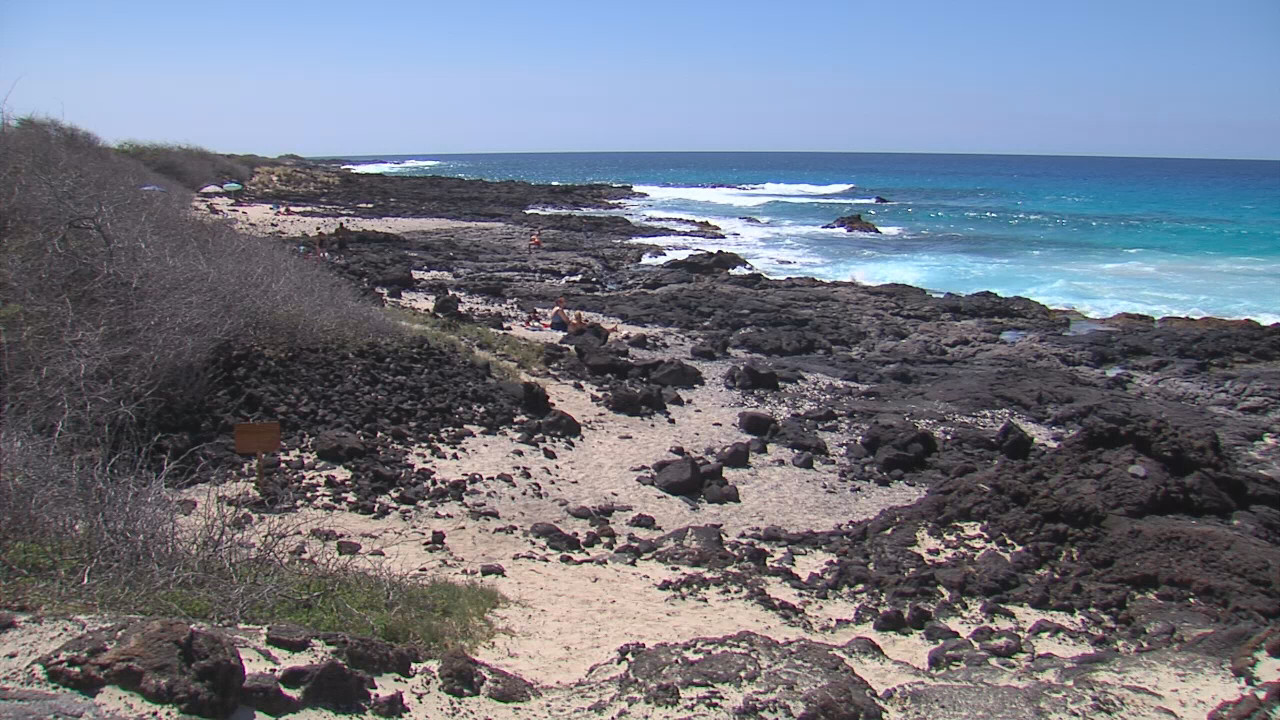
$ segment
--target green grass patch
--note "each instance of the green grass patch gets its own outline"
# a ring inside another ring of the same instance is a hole
[[[450,647],[470,647],[492,635],[492,627],[486,619],[489,612],[499,606],[504,599],[496,590],[479,584],[436,580],[422,581],[349,569],[319,569],[307,566],[278,566],[255,573],[253,579],[237,579],[236,584],[208,583],[170,589],[157,593],[146,609],[154,614],[180,614],[192,619],[257,624],[289,622],[318,631],[346,632],[419,647],[429,654],[439,654]]]
[[[434,344],[454,347],[461,351],[467,351],[498,362],[493,363],[495,373],[505,379],[520,380],[520,371],[540,373],[546,370],[543,343],[527,340],[477,324],[443,319],[432,315],[399,308],[387,310],[397,320],[407,324]]]
[[[489,626],[485,619],[488,613],[499,605],[501,597],[495,590],[476,584],[465,584],[436,580],[419,584],[401,579],[381,578],[360,572],[339,572],[331,574],[301,575],[279,578],[289,587],[268,604],[251,610],[251,622],[265,622],[269,619],[283,619],[318,630],[355,632],[397,643],[413,644],[430,652],[439,652],[452,646],[469,645],[488,636]]]
[[[398,575],[373,573],[347,567],[317,566],[301,562],[288,564],[250,563],[219,571],[194,565],[160,574],[101,567],[99,577],[85,563],[85,555],[35,543],[21,542],[7,545],[0,554],[0,607],[30,610],[77,612],[118,612],[148,616],[180,617],[213,623],[262,624],[289,622],[322,632],[346,632],[419,647],[432,657],[454,647],[471,647],[493,635],[493,628],[486,616],[504,601],[496,590],[476,583],[459,583],[443,580],[419,580]]]

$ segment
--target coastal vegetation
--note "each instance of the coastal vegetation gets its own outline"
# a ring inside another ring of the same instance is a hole
[[[388,313],[402,322],[413,332],[425,338],[433,344],[454,348],[458,352],[489,361],[495,375],[505,380],[518,381],[522,379],[521,372],[540,372],[546,370],[545,354],[541,343],[524,340],[513,335],[497,332],[478,323],[461,321],[398,309],[389,309]]]
[[[405,329],[327,269],[299,259],[281,244],[242,235],[225,223],[191,213],[191,190],[209,182],[246,178],[260,158],[219,156],[197,148],[129,143],[113,149],[79,128],[42,118],[5,119],[0,126],[0,326],[3,404],[0,440],[0,608],[102,610],[241,622],[297,621],[319,630],[355,630],[438,649],[476,639],[484,630],[484,615],[500,598],[484,588],[374,573],[344,557],[310,557],[304,562],[287,552],[279,528],[246,525],[211,496],[193,508],[173,491],[185,483],[194,463],[156,447],[157,427],[168,408],[197,400],[210,388],[210,360],[231,345],[284,349],[304,344],[343,348],[405,333]]]
[[[190,145],[169,144],[126,141],[115,146],[116,151],[139,162],[154,172],[178,183],[186,189],[196,190],[210,183],[220,184],[230,181],[244,182],[250,178],[257,167],[274,163],[270,159],[254,155],[223,155]]]

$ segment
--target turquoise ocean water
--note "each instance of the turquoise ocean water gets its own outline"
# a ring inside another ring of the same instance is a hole
[[[662,223],[674,218],[707,219],[727,231],[726,240],[657,239],[673,257],[697,248],[737,251],[768,276],[803,276],[870,283],[907,283],[933,291],[968,293],[983,290],[1025,297],[1099,318],[1119,312],[1200,317],[1251,318],[1264,323],[1280,322],[1280,162],[1141,158],[835,153],[542,153],[532,154],[420,155],[348,158],[349,166],[361,172],[573,183],[626,183],[649,196],[620,205],[617,212],[639,220]],[[882,229],[883,235],[855,234],[820,227],[850,213],[859,213]]]

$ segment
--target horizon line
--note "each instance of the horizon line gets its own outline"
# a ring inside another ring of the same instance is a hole
[[[428,159],[432,156],[490,155],[541,155],[600,154],[620,155],[625,154],[837,154],[860,155],[943,155],[966,156],[1030,157],[1122,159],[1183,160],[1215,160],[1249,162],[1280,162],[1280,157],[1235,157],[1180,155],[1116,155],[1101,153],[1039,153],[1017,152],[938,151],[828,150],[517,150],[493,150],[489,151],[419,153],[365,153],[309,155],[301,156],[309,160],[322,160],[399,157]]]

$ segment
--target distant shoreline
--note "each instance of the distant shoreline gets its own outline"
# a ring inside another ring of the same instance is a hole
[[[516,155],[509,154],[382,157],[337,161],[332,166],[360,165],[392,177],[434,176],[560,184],[604,183],[632,187],[648,196],[614,205],[611,211],[643,224],[664,225],[663,219],[681,217],[717,228],[725,237],[655,239],[669,249],[723,250],[740,254],[769,277],[807,276],[830,281],[852,280],[872,285],[901,282],[936,292],[970,293],[988,290],[1004,296],[1021,296],[1094,318],[1129,312],[1160,317],[1250,319],[1268,325],[1280,318],[1280,213],[1266,208],[1280,208],[1280,174],[1246,164],[1193,160],[1159,161],[1081,158],[1066,162],[1050,157],[923,155],[887,157],[872,154],[580,153]],[[889,237],[870,237],[821,229],[836,217],[860,211]],[[871,206],[873,196],[888,196],[889,204]]]

